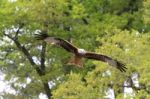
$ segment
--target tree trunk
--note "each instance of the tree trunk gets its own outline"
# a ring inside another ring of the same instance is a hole
[[[49,87],[48,83],[44,83],[43,81],[44,89],[48,98],[48,99],[52,99],[51,96],[52,98],[52,93]]]

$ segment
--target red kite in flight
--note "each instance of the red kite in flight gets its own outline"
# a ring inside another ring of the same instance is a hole
[[[38,33],[40,34],[35,34],[36,36],[35,38],[38,40],[43,40],[48,43],[52,44],[57,45],[65,49],[65,50],[74,54],[74,57],[70,59],[70,62],[69,60],[68,64],[73,65],[75,65],[79,67],[82,67],[82,58],[85,58],[97,60],[105,62],[112,66],[117,68],[118,69],[122,72],[125,72],[127,68],[126,68],[124,64],[107,56],[105,55],[99,54],[92,52],[84,51],[86,50],[82,49],[76,47],[66,40],[64,40],[60,38],[52,37],[45,33]]]

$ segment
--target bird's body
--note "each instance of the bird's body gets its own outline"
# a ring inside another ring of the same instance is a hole
[[[76,47],[69,42],[65,40],[59,38],[51,37],[47,34],[43,33],[39,33],[41,34],[36,34],[37,36],[36,35],[37,40],[43,40],[48,43],[52,44],[57,45],[63,48],[67,51],[73,53],[74,56],[69,60],[68,64],[73,65],[77,65],[75,66],[81,67],[83,66],[82,59],[85,58],[97,60],[105,62],[112,66],[117,68],[118,69],[123,72],[125,72],[126,68],[127,69],[124,64],[105,55],[95,53],[86,51],[86,50],[79,48]]]
[[[57,39],[56,41],[54,37],[49,37],[45,39],[44,40],[44,41],[49,43],[53,45],[56,44],[57,44]]]

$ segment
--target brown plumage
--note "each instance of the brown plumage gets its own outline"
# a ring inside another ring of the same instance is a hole
[[[73,53],[74,55],[70,60],[68,63],[69,64],[75,65],[79,67],[82,67],[82,61],[81,63],[82,58],[85,58],[97,60],[105,62],[112,66],[117,68],[118,69],[122,72],[125,72],[127,68],[126,68],[124,64],[119,61],[112,59],[112,58],[105,55],[95,53],[91,52],[88,52],[83,49],[80,49],[76,47],[69,42],[65,40],[58,38],[54,37],[50,37],[48,34],[42,33],[38,33],[40,34],[35,34],[36,36],[34,37],[38,40],[43,40],[48,43],[57,45],[63,48],[69,52]]]

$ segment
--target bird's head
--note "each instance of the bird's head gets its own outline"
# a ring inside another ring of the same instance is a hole
[[[78,53],[83,54],[87,53],[86,52],[84,49],[78,49]]]

